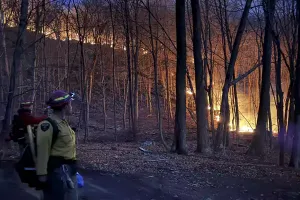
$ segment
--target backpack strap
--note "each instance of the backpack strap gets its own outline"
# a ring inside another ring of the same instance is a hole
[[[12,125],[10,129],[9,137],[10,135],[10,137],[14,142],[23,143],[25,142],[25,133],[27,133],[27,127],[26,127],[18,114],[17,114],[13,116]]]
[[[53,129],[52,139],[51,148],[52,148],[57,139],[58,135],[60,131],[58,128],[57,123],[56,121],[48,117],[48,118],[44,120],[47,121],[52,125]]]

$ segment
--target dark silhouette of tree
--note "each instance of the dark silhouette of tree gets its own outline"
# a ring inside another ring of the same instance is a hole
[[[263,56],[262,60],[263,64],[262,81],[260,93],[260,101],[258,115],[256,128],[255,135],[252,142],[250,147],[248,153],[260,156],[264,155],[265,142],[265,138],[267,133],[267,125],[268,115],[270,103],[270,78],[271,68],[272,46],[272,31],[274,16],[276,0],[264,0],[263,3],[266,24],[265,25],[265,31],[263,49]]]
[[[205,89],[204,69],[202,55],[202,43],[201,38],[202,40],[201,13],[200,6],[198,0],[191,0],[192,13],[193,17],[193,44],[194,56],[195,70],[196,92],[196,107],[197,129],[197,152],[203,153],[208,152],[210,145],[209,145],[207,125],[208,125],[207,114],[207,108],[206,103],[207,93]]]
[[[176,16],[177,50],[177,56],[176,79],[176,100],[175,123],[175,135],[172,150],[180,154],[187,154],[186,137],[186,35],[185,12],[185,0],[176,0]]]

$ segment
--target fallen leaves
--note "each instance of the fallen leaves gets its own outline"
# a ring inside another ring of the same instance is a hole
[[[192,153],[187,156],[183,156],[175,154],[166,153],[163,146],[158,143],[155,143],[151,141],[147,141],[140,144],[124,142],[117,143],[92,143],[79,145],[77,153],[82,167],[95,169],[105,171],[112,171],[120,173],[133,174],[158,174],[167,176],[170,174],[175,174],[177,175],[183,172],[203,173],[217,175],[221,176],[228,175],[235,177],[257,179],[265,179],[269,180],[275,177],[279,177],[286,180],[294,179],[298,178],[295,172],[288,169],[278,168],[275,163],[262,162],[246,156],[236,151],[234,152],[227,149],[226,158],[219,155],[203,156],[199,154]],[[190,148],[194,148],[194,144],[190,143],[188,144]]]

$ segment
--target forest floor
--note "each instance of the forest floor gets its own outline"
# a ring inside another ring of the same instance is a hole
[[[274,164],[266,162],[262,162],[253,158],[241,159],[242,156],[237,153],[234,156],[227,151],[227,156],[202,156],[195,154],[191,154],[187,156],[182,156],[166,153],[158,152],[146,153],[140,150],[139,145],[131,143],[97,144],[90,143],[89,145],[80,145],[79,149],[80,168],[79,172],[83,175],[85,182],[85,187],[79,191],[81,200],[167,200],[175,199],[182,200],[208,200],[243,199],[247,200],[270,199],[300,199],[300,178],[298,173],[288,168],[280,168]],[[40,194],[20,183],[13,169],[11,161],[2,161],[0,167],[0,191],[1,199],[6,200],[15,200],[19,199],[26,200],[31,200],[38,199]]]
[[[161,144],[157,131],[152,128],[155,123],[149,119],[146,123],[140,124],[140,131],[135,142],[126,141],[125,133],[120,131],[117,136],[118,142],[114,141],[114,131],[110,126],[105,133],[96,131],[91,122],[89,141],[84,145],[81,134],[77,151],[80,167],[79,171],[85,179],[85,187],[80,190],[80,200],[167,200],[171,199],[192,200],[212,200],[243,199],[247,200],[278,199],[300,199],[300,172],[287,167],[278,167],[277,162],[278,155],[275,149],[264,158],[251,157],[245,154],[250,138],[245,136],[240,139],[239,145],[234,145],[218,154],[202,155],[194,153],[196,146],[195,136],[190,128],[187,139],[189,155],[180,155],[168,153]],[[16,156],[12,151],[6,155],[6,161],[0,162],[0,195],[3,200],[16,199],[29,200],[38,199],[39,194],[20,183],[12,167],[12,162]],[[168,144],[172,141],[172,129],[165,128],[165,137]],[[288,157],[285,159],[287,165]]]
[[[270,199],[300,199],[299,188],[298,182],[288,181],[283,181],[280,177],[276,177],[271,180],[269,179],[245,178],[216,173],[182,171],[179,173],[169,173],[165,176],[163,175],[146,173],[140,174],[118,174],[111,172],[107,172],[81,169],[80,172],[84,177],[85,181],[85,187],[79,191],[81,200],[170,200],[174,199],[183,200],[212,200],[243,199],[247,200]],[[1,199],[6,200],[34,200],[39,198],[39,193],[20,184],[10,165],[4,165],[2,162],[0,172],[0,191]]]

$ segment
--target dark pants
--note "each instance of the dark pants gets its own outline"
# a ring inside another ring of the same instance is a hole
[[[24,140],[24,142],[20,142],[18,143],[19,149],[19,156],[20,158],[23,154],[26,146],[27,146],[25,142]]]
[[[72,188],[68,187],[68,184],[64,180],[61,167],[54,170],[48,176],[48,186],[47,188],[43,190],[43,200],[78,200],[77,187],[76,172],[74,173],[70,166],[66,165],[69,170],[68,169],[68,174],[74,184],[74,188]]]

